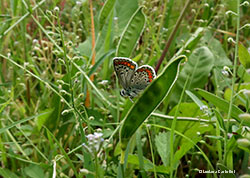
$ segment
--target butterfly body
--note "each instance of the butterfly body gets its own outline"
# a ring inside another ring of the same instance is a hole
[[[118,78],[120,84],[121,84],[123,88],[120,92],[121,96],[128,97],[131,99],[135,97],[149,85],[155,77],[156,75],[154,70],[151,66],[147,65],[143,65],[138,68],[138,67],[137,63],[128,58],[122,57],[115,57],[113,60],[114,69]]]

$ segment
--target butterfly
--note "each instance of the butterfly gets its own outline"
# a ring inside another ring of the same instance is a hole
[[[135,97],[149,85],[153,80],[156,76],[155,71],[151,66],[147,65],[143,65],[139,67],[138,67],[137,63],[132,60],[128,58],[122,57],[116,57],[113,59],[113,63],[114,69],[119,81],[123,88],[120,93],[121,96],[125,97],[129,97],[129,98],[133,103],[132,99]]]

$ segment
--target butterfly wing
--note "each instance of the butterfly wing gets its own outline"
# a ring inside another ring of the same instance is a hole
[[[137,63],[128,58],[122,57],[116,57],[113,59],[113,63],[114,69],[118,78],[120,83],[124,89],[127,89],[130,85],[131,79],[135,72],[137,68]]]
[[[132,78],[131,77],[131,82],[130,86],[131,88],[131,92],[135,94],[133,95],[136,95],[141,91],[145,89],[153,80],[156,76],[155,71],[151,66],[147,65],[142,65],[136,70]]]

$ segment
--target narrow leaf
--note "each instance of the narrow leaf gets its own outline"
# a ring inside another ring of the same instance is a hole
[[[201,89],[196,89],[198,90],[198,94],[200,95],[213,104],[220,109],[226,113],[228,113],[229,106],[229,102],[213,94]],[[239,117],[239,114],[245,113],[242,110],[237,107],[238,106],[233,105],[232,108],[231,116],[235,119],[240,123],[241,123],[241,121]]]
[[[250,68],[250,54],[246,48],[240,43],[239,42],[239,47],[238,51],[239,59],[240,63],[247,69]]]
[[[106,20],[113,8],[116,1],[117,0],[106,0],[106,1],[101,10],[99,17],[99,26],[100,30],[101,30],[106,21]]]
[[[165,98],[169,95],[170,91],[174,85],[179,73],[179,68],[180,62],[186,57],[184,56],[180,56],[174,60],[166,66],[161,74],[155,79],[153,81],[149,86],[136,101],[128,111],[125,116],[123,125],[122,126],[120,131],[121,147],[124,151],[125,150],[128,142],[131,137],[140,126],[161,103],[164,99]]]
[[[41,114],[40,114],[26,118],[15,122],[5,127],[0,129],[0,134],[11,128],[16,126],[17,125],[25,122],[36,118],[37,117],[48,114],[49,113],[51,112],[46,112]]]
[[[124,30],[122,35],[118,44],[116,55],[122,57],[130,57],[134,48],[135,48],[137,42],[140,36],[143,31],[145,24],[146,18],[143,12],[142,11],[142,7],[139,7],[135,13],[134,13],[125,29]]]

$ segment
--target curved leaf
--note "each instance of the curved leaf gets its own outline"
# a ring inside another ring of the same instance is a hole
[[[232,63],[230,59],[228,57],[220,41],[215,38],[214,38],[213,34],[210,30],[206,30],[204,35],[202,39],[201,40],[201,45],[203,46],[207,46],[212,53],[214,57],[214,66],[219,67],[228,66],[232,65]]]
[[[250,68],[250,54],[246,48],[245,48],[240,42],[238,51],[240,63],[247,69]]]
[[[162,73],[155,79],[153,81],[149,86],[150,87],[146,88],[142,95],[136,101],[128,111],[124,118],[124,122],[121,128],[120,133],[121,147],[124,151],[125,150],[128,142],[131,137],[140,126],[150,115],[161,103],[169,94],[171,90],[174,85],[179,73],[179,69],[180,63],[183,59],[183,58],[187,58],[184,56],[180,56],[174,60],[167,65],[164,69]]]
[[[102,56],[100,57],[102,58],[98,59],[94,66],[93,66],[88,74],[88,76],[91,76],[103,62],[103,61],[113,54],[114,52],[114,50],[112,49],[110,50]]]
[[[189,79],[186,90],[191,90],[195,88],[202,88],[207,82],[209,74],[213,66],[214,57],[210,50],[206,47],[201,47],[197,49],[190,55],[188,62],[184,65],[184,66],[180,73],[180,75],[176,83],[176,86],[173,92],[173,94],[171,98],[171,103],[172,101],[175,105],[178,101],[181,93],[183,89],[184,83],[189,75]]]
[[[221,98],[211,93],[201,89],[196,89],[198,90],[198,94],[203,97],[208,101],[210,102],[221,110],[225,112],[226,113],[228,113],[229,106],[229,102],[224,99]],[[241,123],[241,121],[239,117],[239,115],[245,113],[242,110],[237,107],[238,106],[233,105],[232,108],[231,116],[235,119],[240,123]]]
[[[125,29],[124,30],[122,35],[118,44],[116,55],[116,56],[125,57],[130,57],[131,54],[144,28],[145,24],[146,18],[143,12],[142,11],[142,7],[139,7],[135,13],[134,13]]]
[[[118,28],[116,33],[118,33],[115,35],[119,36],[121,35],[124,29],[127,25],[131,17],[135,12],[138,8],[138,0],[116,0],[115,9],[115,17],[117,18],[117,22],[114,22],[117,24]]]
[[[101,10],[99,17],[99,26],[100,30],[101,30],[105,23],[107,18],[112,10],[116,1],[117,0],[106,0],[106,1]]]

